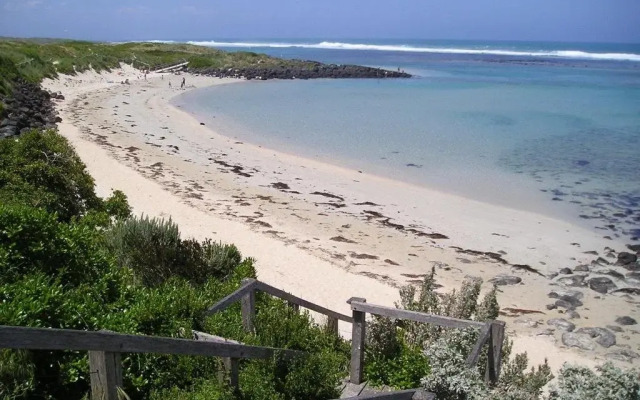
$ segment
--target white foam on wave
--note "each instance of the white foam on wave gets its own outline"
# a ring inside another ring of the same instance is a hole
[[[473,48],[424,47],[408,45],[392,45],[364,44],[322,41],[318,43],[297,43],[275,42],[230,42],[208,41],[188,41],[192,44],[213,47],[258,48],[300,48],[346,50],[356,50],[402,52],[427,53],[456,54],[489,55],[524,57],[533,57],[600,60],[621,61],[631,61],[640,62],[640,54],[628,53],[594,53],[577,50],[531,51],[523,51],[503,49]]]

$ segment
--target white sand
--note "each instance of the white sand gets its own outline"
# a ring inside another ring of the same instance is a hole
[[[538,336],[547,326],[530,327],[551,318],[563,317],[557,310],[549,311],[544,307],[554,301],[546,296],[555,283],[545,276],[562,268],[590,262],[595,256],[584,252],[593,250],[604,257],[606,246],[621,251],[624,244],[604,239],[589,230],[542,215],[479,202],[429,189],[325,164],[239,142],[218,133],[167,102],[182,91],[177,89],[183,76],[149,74],[147,82],[134,70],[126,66],[120,70],[100,75],[91,72],[44,82],[48,89],[63,92],[67,99],[58,104],[63,121],[59,129],[73,144],[95,180],[101,196],[116,188],[125,191],[135,212],[171,218],[178,223],[184,236],[213,239],[236,244],[245,256],[255,257],[259,279],[336,311],[350,313],[346,300],[353,296],[364,297],[371,303],[391,305],[398,299],[397,287],[420,280],[435,265],[439,282],[446,288],[457,288],[466,275],[489,279],[501,273],[520,276],[523,284],[503,287],[499,297],[508,331],[516,336],[515,349],[528,352],[532,361],[539,364],[546,356],[555,370],[566,360],[592,365],[603,360],[604,354],[618,347],[590,352],[564,348],[558,342],[559,334]],[[582,318],[571,321],[578,326],[606,326],[622,315],[633,315],[638,305],[629,299],[612,296],[601,297],[585,288],[585,306],[578,310]],[[235,81],[186,75],[188,89]],[[638,330],[626,335],[618,334],[618,344],[639,352]],[[504,264],[486,256],[458,252],[454,247],[503,254]],[[512,264],[527,264],[544,276],[512,268]],[[433,239],[415,232],[446,234],[449,239]],[[340,331],[347,336],[351,326],[341,324]],[[529,310],[535,313],[509,312],[506,308]],[[289,189],[272,188],[273,183],[287,184]],[[402,224],[402,230],[382,223]],[[119,84],[127,77],[131,85]]]

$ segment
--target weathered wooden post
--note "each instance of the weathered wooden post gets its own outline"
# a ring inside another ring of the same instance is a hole
[[[230,386],[235,392],[239,391],[239,359],[235,358],[224,357],[223,360],[225,375],[224,379],[226,379]]]
[[[487,369],[485,379],[492,384],[496,384],[500,376],[501,362],[501,354],[504,338],[505,322],[501,321],[492,321],[491,324],[490,337],[488,343],[488,350]]]
[[[336,335],[336,337],[339,333],[338,326],[338,318],[336,317],[327,316],[327,331]]]
[[[365,321],[366,313],[364,312],[354,310],[352,305],[352,314],[353,318],[352,331],[351,361],[350,370],[350,382],[354,384],[360,384],[363,379],[363,369],[365,346],[365,337],[366,323]],[[350,304],[353,302],[366,302],[366,299],[362,298],[353,297],[346,302]]]
[[[289,302],[287,303],[290,309],[295,313],[299,313],[299,308],[301,307],[297,304],[292,302]]]
[[[241,301],[242,321],[243,327],[245,331],[249,332],[253,332],[254,330],[255,304],[255,290],[251,289],[248,293],[243,296]],[[245,278],[241,283],[249,283],[249,280]]]
[[[118,400],[118,387],[122,388],[123,385],[121,359],[121,354],[117,353],[100,351],[89,351],[91,398],[93,400]]]

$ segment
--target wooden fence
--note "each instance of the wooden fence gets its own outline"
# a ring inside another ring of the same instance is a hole
[[[95,332],[72,330],[0,326],[0,348],[43,350],[69,350],[89,352],[91,400],[118,400],[118,387],[122,387],[122,378],[121,353],[151,353],[222,357],[226,360],[251,359],[265,359],[277,355],[289,358],[304,355],[304,352],[265,347],[251,346],[225,341],[206,341],[123,334],[103,331]],[[229,362],[228,367],[237,369],[237,362]]]
[[[483,347],[487,342],[489,347],[488,355],[486,381],[496,383],[500,374],[501,354],[504,335],[505,323],[501,321],[480,322],[453,318],[394,308],[370,304],[366,303],[366,299],[360,298],[351,298],[348,302],[351,306],[353,316],[352,333],[352,343],[350,367],[350,382],[357,384],[361,383],[363,378],[366,326],[366,313],[396,319],[401,319],[432,324],[449,328],[456,328],[460,329],[473,328],[480,328],[480,335],[467,359],[467,365],[472,368],[477,362]]]
[[[339,313],[298,297],[262,282],[252,279],[243,279],[241,287],[237,290],[224,298],[206,311],[208,315],[224,310],[237,301],[241,301],[241,305],[243,326],[246,331],[251,332],[254,330],[255,304],[255,294],[256,290],[264,292],[284,300],[288,302],[291,307],[296,310],[303,307],[315,312],[325,315],[327,318],[327,329],[337,335],[338,333],[338,321],[341,320],[350,323],[354,322],[351,316]]]
[[[122,386],[121,353],[154,353],[222,357],[225,365],[225,377],[233,387],[238,388],[238,368],[240,359],[263,359],[278,356],[288,358],[304,356],[305,352],[276,348],[252,346],[201,332],[194,332],[194,340],[122,334],[104,331],[93,332],[70,330],[0,326],[0,348],[43,350],[64,350],[89,351],[89,356],[92,400],[118,400],[117,389]],[[350,383],[361,384],[363,377],[367,313],[394,319],[403,319],[457,329],[473,328],[480,329],[480,335],[467,359],[468,366],[472,368],[477,362],[484,345],[489,344],[486,380],[495,384],[500,375],[501,353],[504,336],[505,323],[501,321],[477,322],[370,304],[363,298],[352,298],[348,301],[352,310],[352,316],[339,313],[293,295],[254,279],[244,279],[239,289],[222,299],[206,311],[206,316],[223,310],[240,300],[243,328],[249,332],[254,332],[255,308],[255,292],[259,290],[285,300],[295,311],[302,307],[327,316],[327,329],[338,335],[338,321],[352,323],[352,341],[350,367]],[[428,400],[436,399],[433,394],[420,389],[406,390],[354,397],[351,399]]]

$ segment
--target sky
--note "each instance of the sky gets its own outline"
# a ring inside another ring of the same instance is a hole
[[[500,40],[640,43],[640,0],[274,0],[187,0],[183,1],[155,0],[0,0],[0,36],[66,38],[112,41],[141,40],[194,40],[296,38],[339,39],[354,38],[373,39],[390,38],[485,40]]]

